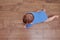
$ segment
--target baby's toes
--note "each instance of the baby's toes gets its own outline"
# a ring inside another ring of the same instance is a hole
[[[59,18],[59,15],[55,15],[56,18]]]

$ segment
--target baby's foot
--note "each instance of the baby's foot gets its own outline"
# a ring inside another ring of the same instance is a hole
[[[58,18],[59,18],[59,15],[56,15],[53,17]]]

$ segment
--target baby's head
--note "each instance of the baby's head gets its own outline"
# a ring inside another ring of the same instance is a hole
[[[23,17],[23,22],[24,24],[28,24],[32,23],[32,22],[34,19],[34,17],[32,13],[26,13]]]

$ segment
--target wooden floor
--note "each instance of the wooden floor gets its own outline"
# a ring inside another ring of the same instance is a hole
[[[59,18],[54,20],[50,22],[37,24],[33,25],[31,28],[27,29],[25,29],[23,24],[21,24],[19,20],[21,20],[23,16],[26,12],[36,11],[41,9],[42,7],[43,4],[44,6],[44,7],[46,10],[48,16],[51,15],[59,15],[60,16],[60,1],[58,0],[57,1],[55,0],[51,1],[53,0],[47,0],[49,1],[45,0],[16,0],[18,1],[14,0],[3,0],[5,1],[1,0],[0,1],[0,40],[60,40],[60,17]]]

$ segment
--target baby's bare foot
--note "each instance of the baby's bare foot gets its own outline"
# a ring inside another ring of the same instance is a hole
[[[58,18],[59,18],[59,15],[56,15],[53,17]]]

